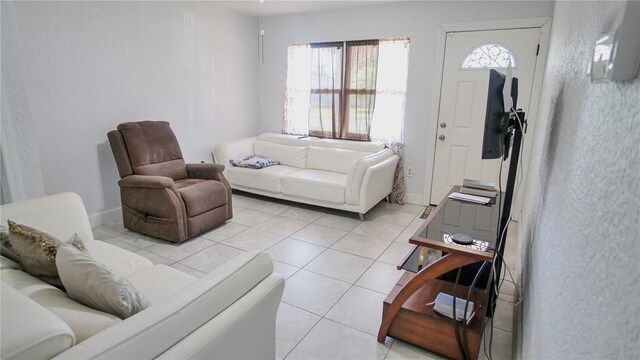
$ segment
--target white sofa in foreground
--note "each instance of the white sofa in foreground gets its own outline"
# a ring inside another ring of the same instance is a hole
[[[273,271],[273,263],[268,255],[255,252],[243,253],[200,279],[163,265],[154,265],[146,258],[93,238],[92,231],[80,196],[72,193],[63,193],[42,198],[4,205],[0,208],[2,224],[10,219],[46,232],[60,239],[69,239],[75,232],[82,238],[92,257],[128,279],[150,299],[152,306],[124,320],[73,301],[62,291],[20,270],[20,266],[5,257],[1,258],[1,359],[146,359],[158,358],[175,359],[256,359],[275,358],[275,318],[284,287],[284,279]]]
[[[214,148],[213,156],[216,162],[226,166],[224,173],[232,188],[266,196],[359,213],[360,217],[380,201],[389,195],[392,190],[395,171],[399,157],[381,143],[314,138],[268,133],[257,136],[218,143]],[[261,169],[233,167],[228,160],[238,159],[251,154],[267,156],[280,162],[281,164]]]

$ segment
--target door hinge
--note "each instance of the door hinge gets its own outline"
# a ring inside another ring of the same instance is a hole
[[[536,56],[538,56],[539,55],[540,45],[539,43],[537,46],[536,52]]]

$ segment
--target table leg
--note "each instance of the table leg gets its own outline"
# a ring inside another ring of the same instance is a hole
[[[449,253],[429,265],[421,270],[408,282],[402,288],[395,297],[391,303],[383,312],[383,316],[377,339],[379,343],[384,343],[386,336],[393,321],[404,303],[412,296],[414,292],[420,289],[426,282],[435,278],[447,272],[466,265],[478,262],[479,260],[458,254]]]

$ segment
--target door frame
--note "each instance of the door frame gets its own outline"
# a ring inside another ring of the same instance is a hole
[[[542,17],[540,18],[528,18],[481,22],[458,23],[440,24],[438,28],[436,47],[436,57],[434,81],[435,86],[431,101],[431,110],[427,128],[433,131],[426,159],[423,195],[423,204],[428,206],[431,202],[431,187],[433,182],[438,123],[443,76],[446,39],[449,32],[503,30],[527,28],[540,28],[541,32],[540,39],[539,59],[536,64],[529,108],[527,118],[532,120],[528,126],[526,142],[521,160],[521,165],[525,175],[519,188],[515,198],[526,186],[528,168],[534,134],[539,112],[539,104],[549,44],[552,17]],[[513,218],[520,218],[521,206],[519,200],[513,213]]]

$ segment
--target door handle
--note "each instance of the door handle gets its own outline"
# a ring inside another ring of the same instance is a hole
[[[442,128],[446,128],[447,124],[443,122],[444,123],[440,123],[440,127]]]
[[[439,140],[444,141],[445,139],[445,135],[440,135],[438,138]]]

